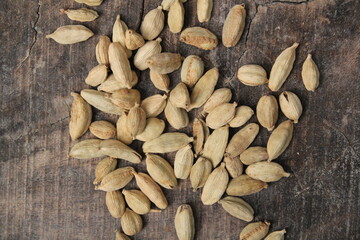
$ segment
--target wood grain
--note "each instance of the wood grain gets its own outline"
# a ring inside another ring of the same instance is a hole
[[[255,209],[256,220],[268,219],[272,224],[271,230],[286,228],[288,232],[287,239],[360,239],[359,221],[360,209],[360,159],[360,120],[359,70],[360,34],[359,30],[360,2],[356,0],[294,0],[282,1],[260,0],[255,1],[245,0],[248,13],[246,28],[239,44],[229,50],[220,44],[214,51],[203,51],[179,42],[177,34],[171,34],[166,26],[161,35],[163,50],[173,52],[178,52],[185,56],[195,53],[204,59],[206,69],[218,66],[221,76],[217,87],[230,87],[233,92],[233,100],[254,107],[261,96],[270,92],[266,87],[245,87],[236,78],[236,71],[242,64],[255,63],[262,65],[269,72],[276,57],[284,49],[296,41],[300,42],[294,69],[282,89],[295,92],[303,102],[305,112],[295,127],[294,138],[289,148],[278,160],[293,176],[270,185],[268,189],[245,198]],[[4,0],[0,6],[1,33],[0,58],[1,73],[0,118],[0,239],[114,239],[114,230],[120,228],[120,222],[112,218],[106,209],[104,193],[94,190],[92,183],[97,160],[79,160],[66,157],[72,144],[68,132],[70,92],[88,88],[84,81],[88,71],[96,65],[95,46],[100,34],[111,34],[112,24],[119,13],[130,28],[138,29],[143,15],[160,4],[161,0],[127,0],[117,1],[107,0],[99,7],[93,7],[102,15],[95,22],[85,24],[97,34],[86,42],[69,46],[59,45],[44,36],[60,26],[74,23],[59,13],[59,8],[77,8],[83,5],[69,1],[40,0],[36,1]],[[171,206],[161,213],[151,213],[143,217],[145,225],[144,230],[131,239],[176,239],[173,223],[176,209],[181,203],[189,203],[193,208],[196,219],[196,239],[238,239],[238,235],[245,223],[228,215],[219,205],[203,206],[200,201],[199,192],[193,194],[189,181],[181,181],[176,190],[164,190]],[[185,26],[203,26],[208,28],[220,38],[222,26],[229,8],[239,1],[214,1],[214,9],[210,23],[199,24],[196,17],[196,0],[185,3],[186,15]],[[321,83],[316,93],[307,92],[301,82],[301,65],[309,51],[313,54],[321,73]],[[137,86],[144,98],[159,92],[151,84],[148,71],[143,71]],[[263,129],[253,145],[265,145],[270,133]],[[95,119],[104,119],[116,122],[115,117],[95,111]],[[180,80],[178,71],[170,75],[173,88]],[[142,172],[145,168],[144,162],[134,167]],[[133,147],[141,151],[141,143],[134,143]],[[191,119],[200,114],[200,110],[191,113]],[[172,162],[174,154],[167,154],[167,158]],[[120,161],[119,166],[126,166],[126,162]],[[88,132],[83,139],[92,137]],[[182,131],[190,134],[190,128]]]

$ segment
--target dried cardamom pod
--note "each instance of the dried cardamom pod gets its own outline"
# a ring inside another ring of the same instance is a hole
[[[194,165],[192,166],[190,174],[190,179],[193,190],[193,191],[197,191],[197,189],[203,187],[209,176],[212,170],[212,165],[211,161],[203,157],[199,157],[201,158],[198,158]]]
[[[268,155],[267,150],[265,147],[255,146],[257,147],[251,147],[247,149],[242,153],[240,155],[240,159],[242,163],[246,165],[250,165],[250,164],[266,160],[268,159]]]
[[[146,124],[146,114],[144,110],[142,109],[138,103],[135,103],[135,106],[131,108],[128,114],[127,125],[128,130],[131,134],[134,140],[138,134],[142,133],[145,128]]]
[[[168,76],[169,75],[164,74],[160,74],[155,71],[151,70],[150,71],[150,79],[154,86],[158,89],[166,92],[167,94],[169,91],[170,80]]]
[[[160,44],[162,40],[161,38],[157,38],[156,40],[146,42],[142,47],[140,47],[134,57],[134,63],[135,67],[142,71],[148,68],[147,63],[146,65],[146,60],[153,55],[160,53],[161,53],[162,48]]]
[[[204,70],[204,64],[202,60],[199,56],[193,55],[189,55],[184,59],[181,70],[181,81],[185,83],[188,87],[192,88],[197,82],[203,74]]]
[[[125,234],[121,233],[117,230],[115,231],[116,235],[115,240],[130,240],[130,238],[128,238]]]
[[[233,128],[237,128],[243,125],[253,116],[254,112],[250,107],[244,105],[236,108],[234,118],[229,122],[229,126]]]
[[[140,215],[139,215],[133,211],[127,208],[126,209],[123,215],[120,220],[122,228],[122,229],[126,235],[132,236],[141,231],[143,227],[143,223]]]
[[[264,127],[268,129],[268,131],[272,131],[273,130],[278,119],[278,105],[277,101],[275,97],[271,95],[266,95],[268,96],[262,96],[259,100],[257,104],[256,111],[257,118],[260,124]]]
[[[100,148],[101,140],[97,139],[88,139],[77,143],[72,147],[69,153],[69,156],[75,158],[80,159],[84,159],[97,158],[106,156],[107,155],[100,151]]]
[[[68,25],[60,27],[51,34],[47,35],[46,34],[46,38],[50,38],[60,44],[73,44],[85,41],[94,35],[94,34],[91,30],[84,26],[80,25]]]
[[[239,156],[233,158],[228,155],[230,154],[225,153],[224,158],[225,165],[227,170],[229,174],[232,178],[236,178],[242,174],[243,172],[243,165],[241,161],[240,160]]]
[[[131,134],[127,127],[127,121],[128,117],[127,113],[123,113],[119,118],[116,124],[117,134],[117,139],[124,143],[128,145],[132,143],[133,139]]]
[[[128,206],[136,213],[141,215],[146,214],[150,212],[150,201],[146,196],[145,194],[138,190],[127,190],[123,189],[122,192],[125,198],[125,200]]]
[[[278,181],[283,177],[289,177],[290,173],[285,172],[282,166],[274,162],[261,161],[263,162],[259,162],[249,165],[246,169],[246,174],[252,178],[263,181],[264,182],[273,182]]]
[[[229,178],[228,172],[225,168],[225,163],[221,163],[219,167],[215,168],[206,181],[202,192],[201,199],[204,205],[211,205],[219,201],[223,194],[224,194],[228,184]]]
[[[205,113],[209,113],[216,107],[224,103],[228,103],[231,100],[232,96],[231,90],[228,88],[219,88],[221,89],[216,89],[204,105],[203,115],[205,115]]]
[[[71,106],[71,110],[69,126],[69,132],[72,140],[75,141],[87,131],[91,122],[92,116],[92,110],[90,106],[78,93],[72,92],[71,95],[74,99],[72,104]]]
[[[132,163],[140,163],[141,161],[141,155],[134,150],[123,143],[117,140],[103,140],[100,145],[100,152],[104,154],[105,155],[115,158],[123,159]]]
[[[226,149],[226,153],[228,153],[230,157],[234,157],[238,156],[247,149],[254,140],[257,135],[259,131],[259,126],[255,123],[250,123],[243,128],[238,131],[232,138],[229,143]]]
[[[86,84],[95,87],[99,85],[105,81],[107,77],[108,71],[107,66],[105,65],[99,65],[91,69],[88,75],[85,80]]]
[[[293,64],[295,60],[295,51],[299,44],[295,42],[292,46],[286,49],[277,57],[273,66],[270,73],[269,84],[269,88],[273,91],[278,91],[281,87],[287,78],[291,71],[293,67]]]
[[[174,0],[174,2],[170,7],[168,15],[168,24],[169,28],[172,33],[177,33],[181,32],[182,29],[184,24],[185,10],[182,1],[178,0]]]
[[[106,205],[112,217],[117,218],[121,218],[125,211],[125,206],[126,208],[125,202],[123,196],[120,191],[113,191],[109,192],[106,192]]]
[[[125,34],[128,29],[127,25],[120,19],[120,15],[117,15],[116,20],[113,26],[113,30],[112,41],[114,42],[118,42],[120,43],[122,47],[124,47],[127,57],[130,58],[132,54],[131,50],[127,49],[126,46],[125,41],[126,37]]]
[[[115,126],[111,123],[107,121],[93,121],[89,127],[90,132],[95,136],[98,138],[103,139],[108,139],[112,138],[116,136],[116,130]]]
[[[99,185],[95,187],[95,190],[104,190],[102,191],[110,192],[118,190],[125,187],[133,178],[134,176],[133,177],[134,168],[132,167],[122,167],[124,168],[119,168],[115,170],[104,176],[104,177]]]
[[[289,91],[285,91],[280,94],[279,99],[279,104],[282,111],[285,116],[296,123],[298,123],[298,120],[301,116],[303,110],[301,102],[297,95]]]
[[[164,111],[166,119],[172,127],[176,129],[180,129],[185,127],[188,126],[189,122],[189,120],[188,113],[184,109],[173,106],[172,102],[168,100]]]
[[[115,169],[117,164],[117,160],[113,158],[109,157],[106,157],[108,158],[105,158],[98,163],[95,169],[95,179],[93,183],[95,185],[99,184],[105,176],[111,172]]]
[[[275,159],[283,153],[289,145],[293,135],[293,122],[289,120],[283,122],[273,131],[268,140],[267,147],[267,151],[269,156],[268,161]]]
[[[268,187],[267,183],[264,182],[259,180],[254,179],[245,174],[231,180],[226,190],[227,195],[238,196],[243,196],[253,194],[258,192]]]
[[[191,93],[190,100],[191,98],[191,104],[189,109],[187,110],[189,111],[193,109],[198,108],[205,104],[212,94],[218,81],[219,75],[217,68],[213,68],[209,70],[199,79],[199,80],[195,85]]]
[[[194,159],[194,155],[191,149],[191,145],[188,145],[182,148],[176,153],[174,163],[174,171],[176,178],[181,179],[185,179],[189,177],[191,169],[193,165]]]
[[[142,141],[149,141],[158,137],[162,134],[165,128],[165,123],[163,120],[156,118],[148,118],[146,121],[146,125],[144,131],[140,134],[136,136],[136,139]]]
[[[109,93],[105,94],[105,97],[111,99],[112,103],[118,106],[123,109],[128,110],[132,108],[137,104],[140,104],[140,100],[141,96],[139,91],[135,89],[130,89],[125,88],[114,91],[113,93]]]
[[[146,112],[146,116],[147,118],[151,117],[155,117],[162,113],[164,111],[166,104],[167,95],[163,94],[165,95],[156,94],[156,95],[151,96],[144,99],[141,103],[141,108]]]
[[[126,54],[125,48],[118,42],[114,42],[110,44],[109,49],[109,59],[111,70],[112,70],[116,80],[120,82],[128,88],[130,89],[131,88],[131,84],[133,77],[131,70],[130,64]]]
[[[211,18],[211,14],[213,6],[213,0],[197,0],[197,15],[199,22],[208,22],[210,19]]]
[[[104,0],[74,0],[78,3],[83,3],[89,6],[100,6],[103,1]]]
[[[240,4],[233,7],[232,7],[227,16],[223,26],[222,33],[222,41],[225,47],[232,47],[236,45],[239,41],[243,33],[245,25],[246,12],[245,8],[245,4]]]
[[[204,144],[205,141],[207,137],[206,136],[206,131],[209,132],[209,130],[204,121],[200,119],[196,118],[195,118],[193,122],[193,136],[194,138],[193,145],[195,153],[195,157],[196,156],[202,151]]]
[[[178,207],[175,217],[175,228],[177,236],[179,240],[192,240],[194,239],[195,231],[195,222],[192,210],[190,205],[186,204],[183,204]]]
[[[71,9],[63,10],[65,9],[60,9],[60,12],[66,14],[68,18],[75,21],[84,22],[88,22],[93,21],[98,18],[99,14],[95,11],[87,8],[81,8],[79,9]]]
[[[236,101],[233,103],[224,103],[217,106],[212,110],[210,112],[207,116],[206,119],[206,125],[213,129],[216,129],[223,126],[228,123],[234,118],[237,105]]]
[[[154,39],[160,34],[164,27],[164,21],[165,17],[161,6],[158,6],[158,7],[148,12],[145,16],[142,22],[140,27],[140,31],[143,37],[147,40],[152,40]]]
[[[245,228],[241,231],[239,239],[242,240],[260,240],[264,238],[267,234],[269,230],[270,223],[266,221],[263,222],[259,221],[261,222],[256,222],[248,224]]]
[[[112,93],[118,90],[125,88],[127,88],[124,84],[116,80],[113,74],[110,74],[107,78],[103,83],[99,85],[97,89],[100,91],[104,91],[110,93]],[[138,82],[138,78],[135,72],[133,70],[132,72],[132,81],[130,82],[130,86],[132,87],[136,85]]]
[[[155,54],[150,57],[146,60],[146,63],[150,69],[150,70],[155,71],[160,74],[167,74],[172,72],[180,68],[181,66],[182,58],[181,54],[164,52],[165,53],[161,53]]]
[[[302,69],[302,74],[301,72],[303,82],[305,87],[308,91],[316,91],[314,90],[318,87],[319,83],[320,74],[317,66],[315,62],[313,61],[312,56],[311,54],[308,54],[306,59],[303,64]]]
[[[243,66],[238,69],[237,76],[240,82],[248,86],[259,86],[268,83],[267,74],[264,68],[258,65],[253,64],[249,64]]]
[[[286,231],[284,228],[283,230],[275,231],[269,234],[264,240],[284,240],[284,236],[286,232]]]
[[[190,97],[189,92],[186,85],[182,82],[181,82],[170,92],[169,99],[174,107],[185,109],[186,109],[189,107],[190,103]]]
[[[126,48],[130,50],[135,50],[141,47],[145,44],[145,40],[144,39],[140,34],[133,30],[129,29],[125,32],[125,40]]]
[[[214,130],[210,136],[208,138],[205,143],[203,151],[201,155],[211,161],[213,165],[213,167],[215,167],[219,164],[222,159],[224,155],[225,150],[228,143],[229,132],[229,128],[228,125],[225,126]]]
[[[134,175],[136,180],[136,183],[140,189],[149,199],[152,202],[160,209],[164,209],[168,206],[168,202],[163,192],[156,182],[148,175],[144,173],[136,173],[135,171]]]
[[[186,44],[194,46],[204,50],[212,50],[216,48],[218,44],[217,36],[213,34],[213,33],[206,29],[201,27],[189,27],[182,31],[182,32],[180,36],[180,41],[185,43]]]
[[[175,1],[176,0],[163,0],[161,4],[161,5],[163,9],[163,10],[168,11],[169,11],[169,10],[171,6]],[[187,0],[181,0],[182,4],[183,3],[187,2]]]
[[[109,60],[108,51],[111,41],[109,37],[104,35],[100,37],[98,42],[96,46],[96,58],[100,66],[101,64],[108,66],[109,64]]]
[[[187,134],[175,132],[170,132],[172,133],[165,133],[159,136],[159,137],[146,142],[143,145],[143,151],[146,153],[162,153],[173,152],[178,150],[184,147],[189,143],[193,141],[193,138],[186,135]]]
[[[165,188],[169,189],[173,189],[177,184],[177,180],[175,176],[173,167],[170,164],[170,163],[163,158],[157,155],[153,154],[148,154],[147,152],[146,157],[146,165],[147,171],[152,178],[160,185]]]
[[[227,196],[219,201],[218,203],[222,205],[223,209],[231,215],[235,217],[244,221],[249,222],[253,220],[254,216],[254,211],[252,207],[247,202],[242,199],[237,197]]]

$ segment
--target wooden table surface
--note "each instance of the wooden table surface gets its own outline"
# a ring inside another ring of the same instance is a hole
[[[185,27],[201,25],[208,28],[220,38],[222,26],[228,10],[235,4],[244,2],[248,13],[245,30],[239,44],[233,48],[226,48],[220,44],[214,51],[203,51],[179,42],[179,34],[172,34],[166,26],[161,34],[163,50],[173,52],[178,52],[185,56],[195,54],[203,58],[206,69],[218,67],[221,75],[217,87],[228,87],[232,89],[234,101],[254,107],[261,96],[270,92],[266,86],[246,87],[237,80],[236,71],[242,64],[255,63],[262,65],[269,73],[274,60],[281,51],[295,42],[300,42],[293,71],[281,90],[292,90],[300,97],[304,107],[304,111],[299,123],[295,125],[294,137],[287,151],[276,161],[292,174],[289,178],[270,184],[269,188],[253,195],[244,197],[255,209],[255,220],[268,220],[272,223],[271,230],[288,229],[287,239],[335,240],[346,239],[360,239],[360,183],[360,127],[359,60],[360,44],[360,2],[356,0],[300,0],[277,1],[266,0],[228,1],[214,1],[214,9],[210,22],[201,24],[196,19],[196,0],[190,0],[185,4],[186,14]],[[67,157],[68,150],[74,143],[70,141],[68,129],[69,109],[71,102],[70,92],[88,88],[84,81],[88,71],[96,65],[95,46],[101,34],[111,35],[112,25],[118,13],[132,29],[138,29],[144,14],[160,4],[161,0],[105,0],[101,6],[95,8],[101,15],[96,21],[84,24],[95,32],[95,36],[85,42],[72,45],[60,45],[44,37],[60,26],[74,23],[59,13],[59,8],[77,8],[83,6],[70,0],[55,1],[51,0],[3,0],[0,7],[1,38],[0,153],[0,239],[114,239],[114,229],[120,229],[120,222],[110,216],[105,205],[104,192],[94,190],[92,183],[94,176],[94,169],[99,159],[79,160]],[[245,226],[244,222],[228,215],[219,205],[203,206],[200,200],[200,192],[192,193],[189,181],[182,181],[174,190],[164,190],[170,204],[162,213],[151,213],[143,217],[144,229],[132,239],[176,239],[173,221],[177,206],[188,202],[193,208],[196,220],[196,239],[204,240],[221,239],[238,239],[239,232]],[[306,91],[301,81],[301,66],[308,52],[312,52],[321,72],[320,86],[314,93]],[[141,80],[136,87],[146,97],[160,92],[150,83],[148,70],[138,74]],[[265,145],[270,134],[262,128],[253,145]],[[117,117],[95,111],[95,120],[104,119],[115,122]],[[170,75],[172,88],[180,81],[178,71]],[[133,167],[142,172],[145,168],[144,162]],[[137,142],[131,146],[141,152],[141,143]],[[192,120],[201,111],[195,111],[190,114]],[[168,154],[167,158],[172,162],[174,154]],[[180,131],[191,133],[191,127]],[[88,132],[82,139],[92,138]],[[122,160],[118,166],[129,165]],[[167,131],[173,131],[172,127],[167,127]],[[257,122],[254,116],[250,122]],[[133,181],[129,187],[136,187]],[[282,115],[279,122],[285,119]]]

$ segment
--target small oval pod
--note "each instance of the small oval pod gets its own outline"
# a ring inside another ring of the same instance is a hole
[[[144,110],[142,109],[138,103],[136,103],[134,107],[131,108],[128,114],[127,125],[128,130],[133,138],[134,140],[137,135],[142,133],[145,128],[146,124],[146,114]]]
[[[146,125],[144,131],[138,135],[136,137],[137,140],[144,141],[149,141],[158,137],[162,134],[165,128],[165,123],[163,120],[156,118],[148,118],[146,121]]]
[[[193,122],[193,138],[194,136],[193,147],[195,152],[195,156],[197,156],[203,149],[204,143],[207,138],[209,134],[209,130],[204,121],[200,119],[196,118],[195,118]]]
[[[225,163],[222,163],[219,167],[215,168],[206,181],[206,182],[203,189],[201,197],[201,200],[204,205],[211,205],[219,201],[223,194],[224,194],[228,184],[229,178],[228,172],[225,168]]]
[[[118,190],[125,187],[133,178],[133,174],[134,168],[130,167],[122,167],[124,168],[119,168],[111,172],[104,177],[99,185],[95,187],[95,190],[102,190],[108,192],[110,192]]]
[[[228,143],[229,132],[229,128],[228,125],[225,126],[214,130],[205,142],[203,151],[200,155],[208,159],[212,162],[214,168],[215,167],[221,162],[221,161],[224,155],[225,150]]]
[[[84,26],[80,25],[68,25],[60,27],[55,31],[52,34],[46,35],[46,38],[50,38],[60,44],[73,44],[85,41],[94,35],[94,34],[91,30]]]
[[[169,92],[169,88],[170,82],[169,76],[165,74],[160,74],[155,71],[151,70],[150,71],[150,79],[154,86],[158,89],[166,92],[167,93]]]
[[[178,151],[175,156],[174,165],[174,171],[176,178],[183,179],[187,179],[190,174],[191,169],[193,165],[194,159],[194,155],[191,149],[191,145],[187,145]]]
[[[203,74],[204,70],[204,64],[202,60],[199,56],[193,55],[189,55],[184,59],[181,70],[181,81],[185,83],[188,87],[192,88],[197,82]]]
[[[131,50],[135,50],[141,47],[145,44],[145,40],[144,39],[140,34],[133,30],[132,29],[128,29],[125,33],[125,44],[127,49]]]
[[[232,47],[236,45],[239,41],[243,32],[245,25],[246,12],[244,4],[240,4],[233,7],[232,7],[225,20],[222,32],[222,41],[225,47]]]
[[[145,16],[142,22],[140,27],[140,31],[145,40],[152,40],[154,39],[160,34],[164,27],[164,23],[165,17],[161,6],[158,6],[158,7],[149,11]]]
[[[262,96],[259,100],[256,109],[256,113],[259,123],[264,127],[268,129],[268,131],[272,131],[273,130],[278,119],[278,105],[277,101],[275,97],[271,95],[266,95],[268,96]]]
[[[113,158],[109,157],[108,157],[106,158],[105,158],[98,163],[95,169],[95,179],[93,183],[94,185],[99,184],[106,175],[111,172],[115,169],[117,164],[117,160]]]
[[[302,69],[302,78],[305,88],[309,91],[316,91],[314,90],[318,87],[319,83],[320,74],[317,66],[315,62],[313,61],[312,56],[311,54],[308,54],[306,59],[303,64]]]
[[[269,156],[268,161],[275,159],[283,153],[286,149],[290,143],[291,140],[293,136],[293,122],[290,120],[288,120],[283,122],[273,131],[268,140],[267,147],[267,151]]]
[[[241,126],[245,124],[254,114],[254,112],[250,107],[246,106],[243,105],[236,108],[234,118],[229,122],[229,126],[232,128],[236,128]]]
[[[269,230],[270,223],[266,221],[263,222],[259,221],[261,222],[256,222],[248,224],[240,233],[239,239],[242,240],[260,240],[264,238],[267,234]]]
[[[170,164],[170,163],[163,158],[157,155],[153,154],[148,154],[147,152],[146,157],[146,167],[147,171],[152,178],[159,184],[163,187],[169,189],[173,189],[176,185],[177,187],[177,180],[175,176],[173,167]]]
[[[92,111],[91,107],[78,93],[72,92],[71,95],[74,99],[72,104],[71,107],[70,119],[69,124],[69,130],[70,136],[73,141],[77,140],[80,137],[87,131],[90,125],[92,117]]]
[[[182,29],[184,24],[185,10],[183,4],[180,0],[174,0],[174,2],[171,6],[169,10],[168,17],[168,22],[169,30],[173,33],[179,33]]]
[[[279,104],[282,111],[285,116],[296,123],[298,123],[298,120],[301,116],[303,110],[301,102],[297,95],[289,91],[285,91],[280,94],[279,99]]]
[[[206,118],[206,125],[213,129],[216,129],[223,126],[228,123],[234,118],[237,105],[236,101],[233,103],[223,103],[216,107],[211,111],[210,112]]]
[[[275,231],[269,234],[264,240],[283,240],[285,239],[284,236],[286,232],[286,231],[284,228],[283,230]]]
[[[95,11],[91,9],[85,8],[82,8],[78,9],[71,9],[63,10],[65,9],[60,9],[60,12],[66,14],[68,18],[74,21],[84,22],[88,22],[93,21],[97,18],[99,17],[98,13]]]
[[[244,221],[249,222],[253,220],[254,216],[254,211],[252,207],[247,202],[242,199],[237,197],[227,196],[219,201],[218,203],[221,204],[225,211],[229,213],[231,215],[235,217]]]
[[[69,156],[72,157],[79,159],[85,159],[103,157],[107,155],[100,151],[100,148],[101,140],[97,139],[88,139],[77,143],[72,147],[69,153]]]
[[[191,45],[204,50],[212,50],[216,48],[218,44],[218,41],[216,35],[212,33],[212,32],[205,28],[199,27],[189,27],[182,31],[181,35],[180,36],[180,42],[184,42],[186,44]]]
[[[250,123],[243,128],[238,131],[232,138],[229,143],[226,149],[226,153],[228,153],[230,157],[234,157],[238,156],[247,149],[254,140],[257,135],[259,131],[259,126],[255,123]]]
[[[128,238],[125,234],[121,233],[117,230],[115,230],[116,235],[115,236],[115,240],[130,240],[130,238]]]
[[[149,212],[150,212],[150,201],[146,196],[145,194],[138,190],[127,190],[123,189],[122,192],[125,198],[125,200],[128,206],[136,213],[141,215],[146,214]]]
[[[226,166],[226,168],[229,173],[229,175],[233,178],[235,178],[239,176],[243,173],[243,165],[241,161],[240,160],[239,156],[235,157],[230,157],[229,154],[225,153],[224,157],[224,161]]]
[[[190,177],[191,184],[193,189],[193,191],[197,191],[197,189],[202,187],[204,186],[206,181],[212,170],[212,165],[211,161],[203,157],[200,157],[191,168]]]
[[[180,54],[174,53],[164,52],[162,53],[154,54],[146,60],[146,63],[150,69],[151,70],[156,72],[160,74],[167,74],[172,72],[180,68],[181,66],[182,61],[182,57]]]
[[[257,86],[265,84],[268,82],[267,75],[267,74],[264,68],[258,65],[250,64],[249,65],[245,65],[239,68],[237,74],[239,81],[245,85],[250,86]]]
[[[100,66],[101,64],[108,66],[109,64],[109,60],[108,51],[111,41],[109,37],[105,35],[104,35],[100,37],[98,42],[96,46],[96,58]]]
[[[128,129],[127,126],[127,121],[128,117],[127,113],[123,113],[119,118],[116,124],[117,134],[117,139],[124,143],[128,145],[132,143],[133,139],[131,133]]]
[[[193,141],[193,138],[183,133],[173,132],[169,132],[171,133],[165,133],[159,136],[159,137],[146,142],[143,145],[143,150],[146,154],[147,152],[151,153],[162,153],[173,152],[178,150],[184,147],[189,143]]]
[[[90,126],[89,128],[91,133],[95,136],[101,139],[109,139],[115,137],[116,133],[116,129],[114,125],[111,123],[107,121],[94,121]]]
[[[203,109],[204,113],[209,113],[216,107],[224,103],[228,103],[231,100],[232,96],[231,90],[228,88],[221,88],[215,90],[205,104]]]
[[[285,172],[282,166],[274,162],[261,161],[263,162],[259,162],[249,165],[246,169],[246,174],[252,178],[263,181],[264,182],[273,182],[278,181],[283,177],[289,177],[290,173]]]
[[[125,206],[126,208],[125,202],[123,196],[120,191],[112,191],[106,193],[106,205],[112,217],[117,218],[121,218],[125,211]]]
[[[233,196],[244,196],[256,193],[262,190],[263,189],[267,188],[268,184],[264,182],[259,180],[254,179],[245,174],[231,180],[226,190],[226,194]]]
[[[207,22],[210,20],[213,7],[213,0],[197,0],[197,15],[199,22]]]
[[[145,43],[142,47],[140,47],[134,57],[134,63],[135,67],[142,71],[148,68],[147,63],[146,65],[146,60],[153,55],[157,54],[161,52],[162,48],[160,44],[162,40],[161,38],[157,38],[157,39],[153,41],[149,41]]]
[[[116,80],[120,82],[125,86],[130,89],[132,84],[131,83],[133,79],[133,75],[131,69],[130,63],[128,59],[125,47],[122,46],[120,42],[114,42],[109,45],[109,59],[110,67]]]
[[[176,129],[180,129],[185,127],[188,126],[189,122],[189,119],[188,114],[185,109],[179,108],[174,106],[171,101],[168,100],[164,111],[166,119],[171,126]]]
[[[123,109],[128,110],[135,106],[135,104],[140,104],[140,101],[141,95],[139,91],[135,89],[130,89],[124,88],[114,91],[113,93],[109,93],[105,94],[105,97],[109,98],[113,103]]]
[[[251,147],[247,149],[242,153],[240,155],[240,159],[242,163],[246,165],[250,165],[250,164],[266,160],[268,159],[268,155],[266,147],[263,147],[257,146],[255,147]]]
[[[123,159],[132,163],[140,163],[141,161],[141,155],[138,153],[133,149],[121,142],[117,140],[109,139],[110,140],[105,140],[101,141],[100,146],[100,152],[104,154],[105,155],[115,158]]]
[[[97,91],[92,89],[85,89],[81,91],[81,95],[86,101],[88,103],[94,107],[102,111],[103,112],[112,114],[121,115],[123,111],[120,107],[114,104],[113,104],[111,100],[105,97],[106,93],[104,92]]]
[[[190,105],[190,97],[189,92],[186,85],[184,83],[180,82],[170,93],[169,99],[174,107],[185,109],[188,109]]]
[[[179,240],[192,240],[194,239],[195,231],[195,222],[193,214],[191,207],[187,204],[183,204],[178,207],[175,217],[175,227],[177,236]]]
[[[143,223],[141,218],[138,214],[131,210],[127,208],[126,209],[123,215],[120,220],[122,229],[126,235],[132,236],[141,231],[143,227]]]

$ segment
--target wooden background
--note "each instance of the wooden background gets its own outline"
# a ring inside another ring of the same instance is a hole
[[[272,224],[271,230],[286,228],[288,232],[287,239],[335,240],[342,239],[360,239],[360,198],[359,194],[360,154],[360,96],[359,92],[360,4],[358,0],[343,0],[273,1],[269,0],[225,1],[214,1],[213,15],[209,23],[199,24],[196,15],[196,0],[190,0],[185,4],[186,14],[185,27],[201,25],[208,28],[220,38],[222,26],[228,10],[235,4],[245,2],[248,13],[245,31],[237,47],[227,49],[220,44],[214,51],[202,51],[178,42],[179,35],[170,33],[166,26],[162,34],[164,51],[178,52],[185,56],[192,54],[200,55],[205,61],[206,69],[218,67],[221,75],[218,86],[232,88],[234,101],[254,107],[261,96],[270,92],[266,86],[256,87],[245,87],[236,78],[236,71],[242,64],[255,63],[262,65],[269,72],[276,57],[284,49],[296,41],[300,42],[294,69],[281,90],[294,91],[302,100],[304,111],[299,123],[295,127],[293,140],[287,151],[277,160],[292,174],[290,178],[271,184],[268,189],[245,198],[255,209],[256,220],[269,220]],[[110,35],[115,16],[120,13],[123,19],[131,28],[138,29],[144,14],[159,5],[162,0],[107,0],[99,7],[94,7],[102,16],[95,21],[85,24],[97,34],[86,42],[69,46],[60,45],[44,37],[60,26],[74,23],[59,13],[59,8],[77,8],[83,6],[70,0],[55,1],[51,0],[2,0],[0,7],[1,38],[0,151],[0,239],[114,239],[114,230],[120,228],[119,221],[111,217],[104,204],[104,193],[94,190],[92,183],[97,160],[79,160],[66,157],[72,144],[68,132],[69,108],[71,101],[70,92],[88,88],[84,81],[88,71],[96,65],[95,47],[100,34]],[[196,220],[196,239],[204,240],[221,239],[238,239],[238,235],[245,223],[226,214],[219,205],[203,206],[198,193],[192,193],[189,181],[180,181],[179,186],[172,191],[164,190],[171,206],[161,213],[152,213],[143,217],[144,229],[132,239],[176,239],[173,221],[178,204],[188,203],[193,207]],[[308,52],[312,52],[321,72],[321,84],[315,93],[307,92],[301,82],[301,66]],[[140,81],[137,86],[144,98],[158,92],[152,85],[147,71],[140,73]],[[263,129],[253,145],[265,145],[269,134]],[[95,112],[95,119],[106,119],[115,122],[117,117]],[[179,70],[171,75],[172,87],[179,83]],[[141,151],[140,142],[131,146]],[[144,170],[143,162],[135,169]],[[123,160],[118,166],[128,165]],[[191,119],[200,113],[193,112]],[[171,162],[174,155],[167,155]],[[83,139],[92,137],[88,133]],[[190,129],[182,130],[189,133]]]

